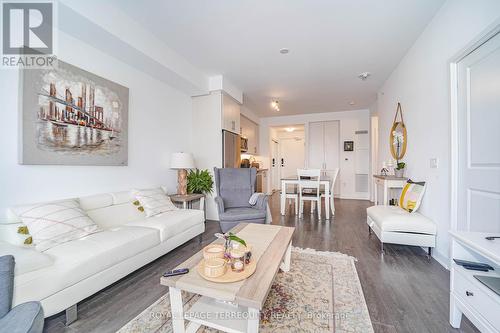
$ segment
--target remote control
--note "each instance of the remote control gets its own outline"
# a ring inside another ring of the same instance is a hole
[[[490,270],[487,268],[475,266],[463,265],[464,268],[468,270],[480,271],[484,272],[488,272]]]
[[[453,259],[457,265],[473,267],[475,267],[489,270],[493,270],[495,269],[491,266],[487,264],[483,263],[474,262],[463,260],[457,259]]]
[[[180,275],[186,274],[190,271],[189,270],[188,268],[183,268],[181,269],[173,270],[165,272],[163,275],[163,277],[168,277]]]

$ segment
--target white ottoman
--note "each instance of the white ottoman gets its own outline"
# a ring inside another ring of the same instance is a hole
[[[431,255],[431,249],[435,246],[437,229],[435,223],[428,218],[417,212],[410,213],[398,206],[390,206],[378,205],[367,208],[367,223],[369,227],[369,232],[373,231],[377,236],[381,242],[381,248],[383,253],[383,244],[388,243],[428,247],[428,254]]]

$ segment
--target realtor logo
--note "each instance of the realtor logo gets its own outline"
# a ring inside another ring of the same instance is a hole
[[[52,66],[55,59],[53,55],[54,47],[54,5],[53,1],[32,2],[8,1],[2,3],[2,67],[9,67],[38,68],[43,67]]]

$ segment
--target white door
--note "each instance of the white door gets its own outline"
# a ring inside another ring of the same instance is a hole
[[[309,149],[308,160],[308,169],[324,169],[325,156],[324,145],[324,122],[312,122],[309,124],[308,145]]]
[[[271,174],[272,190],[280,190],[280,177],[279,170],[280,172],[279,151],[279,144],[276,140],[272,140],[271,145]]]
[[[283,138],[279,140],[280,154],[280,177],[286,177],[297,174],[297,169],[304,168],[305,151],[304,142],[303,138],[298,137],[294,138]]]
[[[500,232],[500,35],[499,33],[463,59],[458,64],[458,188],[458,209],[457,213],[458,230],[485,232]]]
[[[331,177],[333,177],[334,169],[339,168],[339,160],[340,154],[339,150],[340,144],[340,140],[339,121],[325,121],[324,124],[324,152],[325,158],[324,169],[325,173]],[[339,196],[340,186],[340,179],[342,176],[341,172],[339,172],[335,185],[334,190],[334,195]]]

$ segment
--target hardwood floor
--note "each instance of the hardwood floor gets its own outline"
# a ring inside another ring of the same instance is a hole
[[[417,247],[386,245],[384,256],[380,252],[380,243],[374,234],[369,237],[366,222],[366,207],[370,206],[369,201],[353,200],[336,200],[336,216],[328,223],[324,219],[318,222],[316,215],[305,214],[303,219],[296,218],[294,214],[281,217],[279,213],[279,198],[276,194],[271,197],[271,208],[273,216],[273,224],[292,226],[296,227],[293,239],[294,246],[325,251],[337,251],[351,255],[358,259],[356,266],[361,282],[375,332],[413,332],[417,333],[466,332],[478,332],[464,316],[461,330],[453,329],[448,323],[449,295],[449,272],[433,259],[428,259],[425,251]],[[79,319],[68,327],[64,326],[64,315],[60,314],[46,319],[45,331],[50,333],[63,332],[114,332],[120,328],[167,292],[167,288],[158,284],[161,274],[181,263],[206,244],[214,239],[213,234],[220,231],[217,223],[208,221],[202,244],[194,239],[80,303],[78,311]]]

